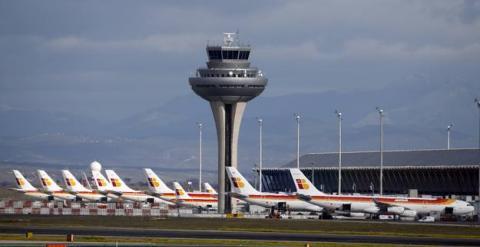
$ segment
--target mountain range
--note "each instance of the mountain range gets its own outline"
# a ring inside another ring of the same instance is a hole
[[[476,147],[478,138],[478,117],[473,100],[480,90],[480,84],[475,82],[447,80],[433,82],[420,77],[414,77],[395,83],[387,87],[373,90],[330,91],[272,96],[261,96],[251,101],[247,106],[240,133],[239,162],[241,170],[248,171],[258,162],[258,126],[255,117],[262,117],[264,121],[264,165],[271,167],[279,167],[294,159],[296,151],[296,124],[293,113],[301,114],[301,153],[337,151],[338,135],[336,109],[343,113],[343,149],[348,151],[377,150],[379,145],[379,116],[374,107],[380,106],[385,112],[385,149],[440,149],[446,147],[446,125],[453,123],[451,147]],[[6,105],[0,106],[0,160],[7,162],[35,162],[85,168],[92,160],[99,160],[107,167],[151,167],[156,169],[173,168],[192,170],[183,174],[187,179],[198,167],[198,133],[197,122],[204,122],[204,168],[211,171],[216,170],[216,134],[212,115],[208,104],[193,93],[175,98],[156,108],[141,112],[117,121],[105,123],[96,120],[94,116],[85,116],[70,112],[52,112],[40,109],[21,109]]]

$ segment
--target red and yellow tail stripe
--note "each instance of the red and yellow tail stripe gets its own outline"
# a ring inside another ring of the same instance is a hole
[[[242,179],[237,177],[233,177],[232,179],[234,186],[234,187],[239,188],[243,188],[245,185]]]
[[[75,180],[71,178],[67,178],[65,179],[68,186],[75,186],[76,184]]]
[[[52,181],[50,179],[46,178],[41,178],[41,183],[42,181],[43,186],[50,186],[52,185]]]
[[[148,180],[149,183],[151,187],[152,187],[156,188],[160,186],[160,184],[158,180],[159,179],[157,179],[153,177],[149,177]]]
[[[114,188],[115,187],[120,187],[121,185],[121,181],[120,183],[119,179],[113,178],[112,177],[111,182]]]
[[[301,189],[308,190],[309,188],[309,186],[305,179],[296,179],[297,187],[298,185],[299,189]]]

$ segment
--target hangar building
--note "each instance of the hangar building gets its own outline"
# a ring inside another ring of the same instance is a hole
[[[417,189],[419,195],[448,196],[458,196],[474,199],[479,193],[480,153],[480,149],[451,149],[449,150],[421,150],[399,151],[384,151],[384,180],[383,184],[384,194],[408,194],[410,189]],[[379,179],[380,153],[376,151],[364,151],[360,152],[342,152],[342,193],[378,193]],[[315,185],[319,189],[327,193],[336,193],[338,184],[338,153],[313,153],[300,156],[300,168],[303,172]],[[273,192],[283,191],[287,192],[295,191],[294,183],[289,174],[288,168],[296,167],[296,159],[281,168],[263,168],[263,190]]]

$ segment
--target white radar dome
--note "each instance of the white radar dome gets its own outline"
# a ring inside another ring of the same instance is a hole
[[[97,161],[93,161],[90,165],[91,170],[94,171],[101,171],[102,169],[102,165]]]

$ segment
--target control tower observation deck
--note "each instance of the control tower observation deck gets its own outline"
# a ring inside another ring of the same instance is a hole
[[[229,181],[225,179],[225,167],[230,166],[237,167],[237,148],[239,132],[242,118],[247,102],[262,93],[267,84],[267,80],[259,69],[255,67],[250,67],[249,59],[251,52],[251,46],[240,44],[237,39],[237,33],[224,33],[224,40],[223,45],[207,45],[206,49],[208,57],[207,67],[198,69],[195,77],[189,78],[190,85],[195,93],[210,103],[216,125],[218,141],[218,182],[219,186],[218,197],[218,213],[230,213],[232,210],[232,205],[231,198],[225,192],[230,192],[230,185]]]

